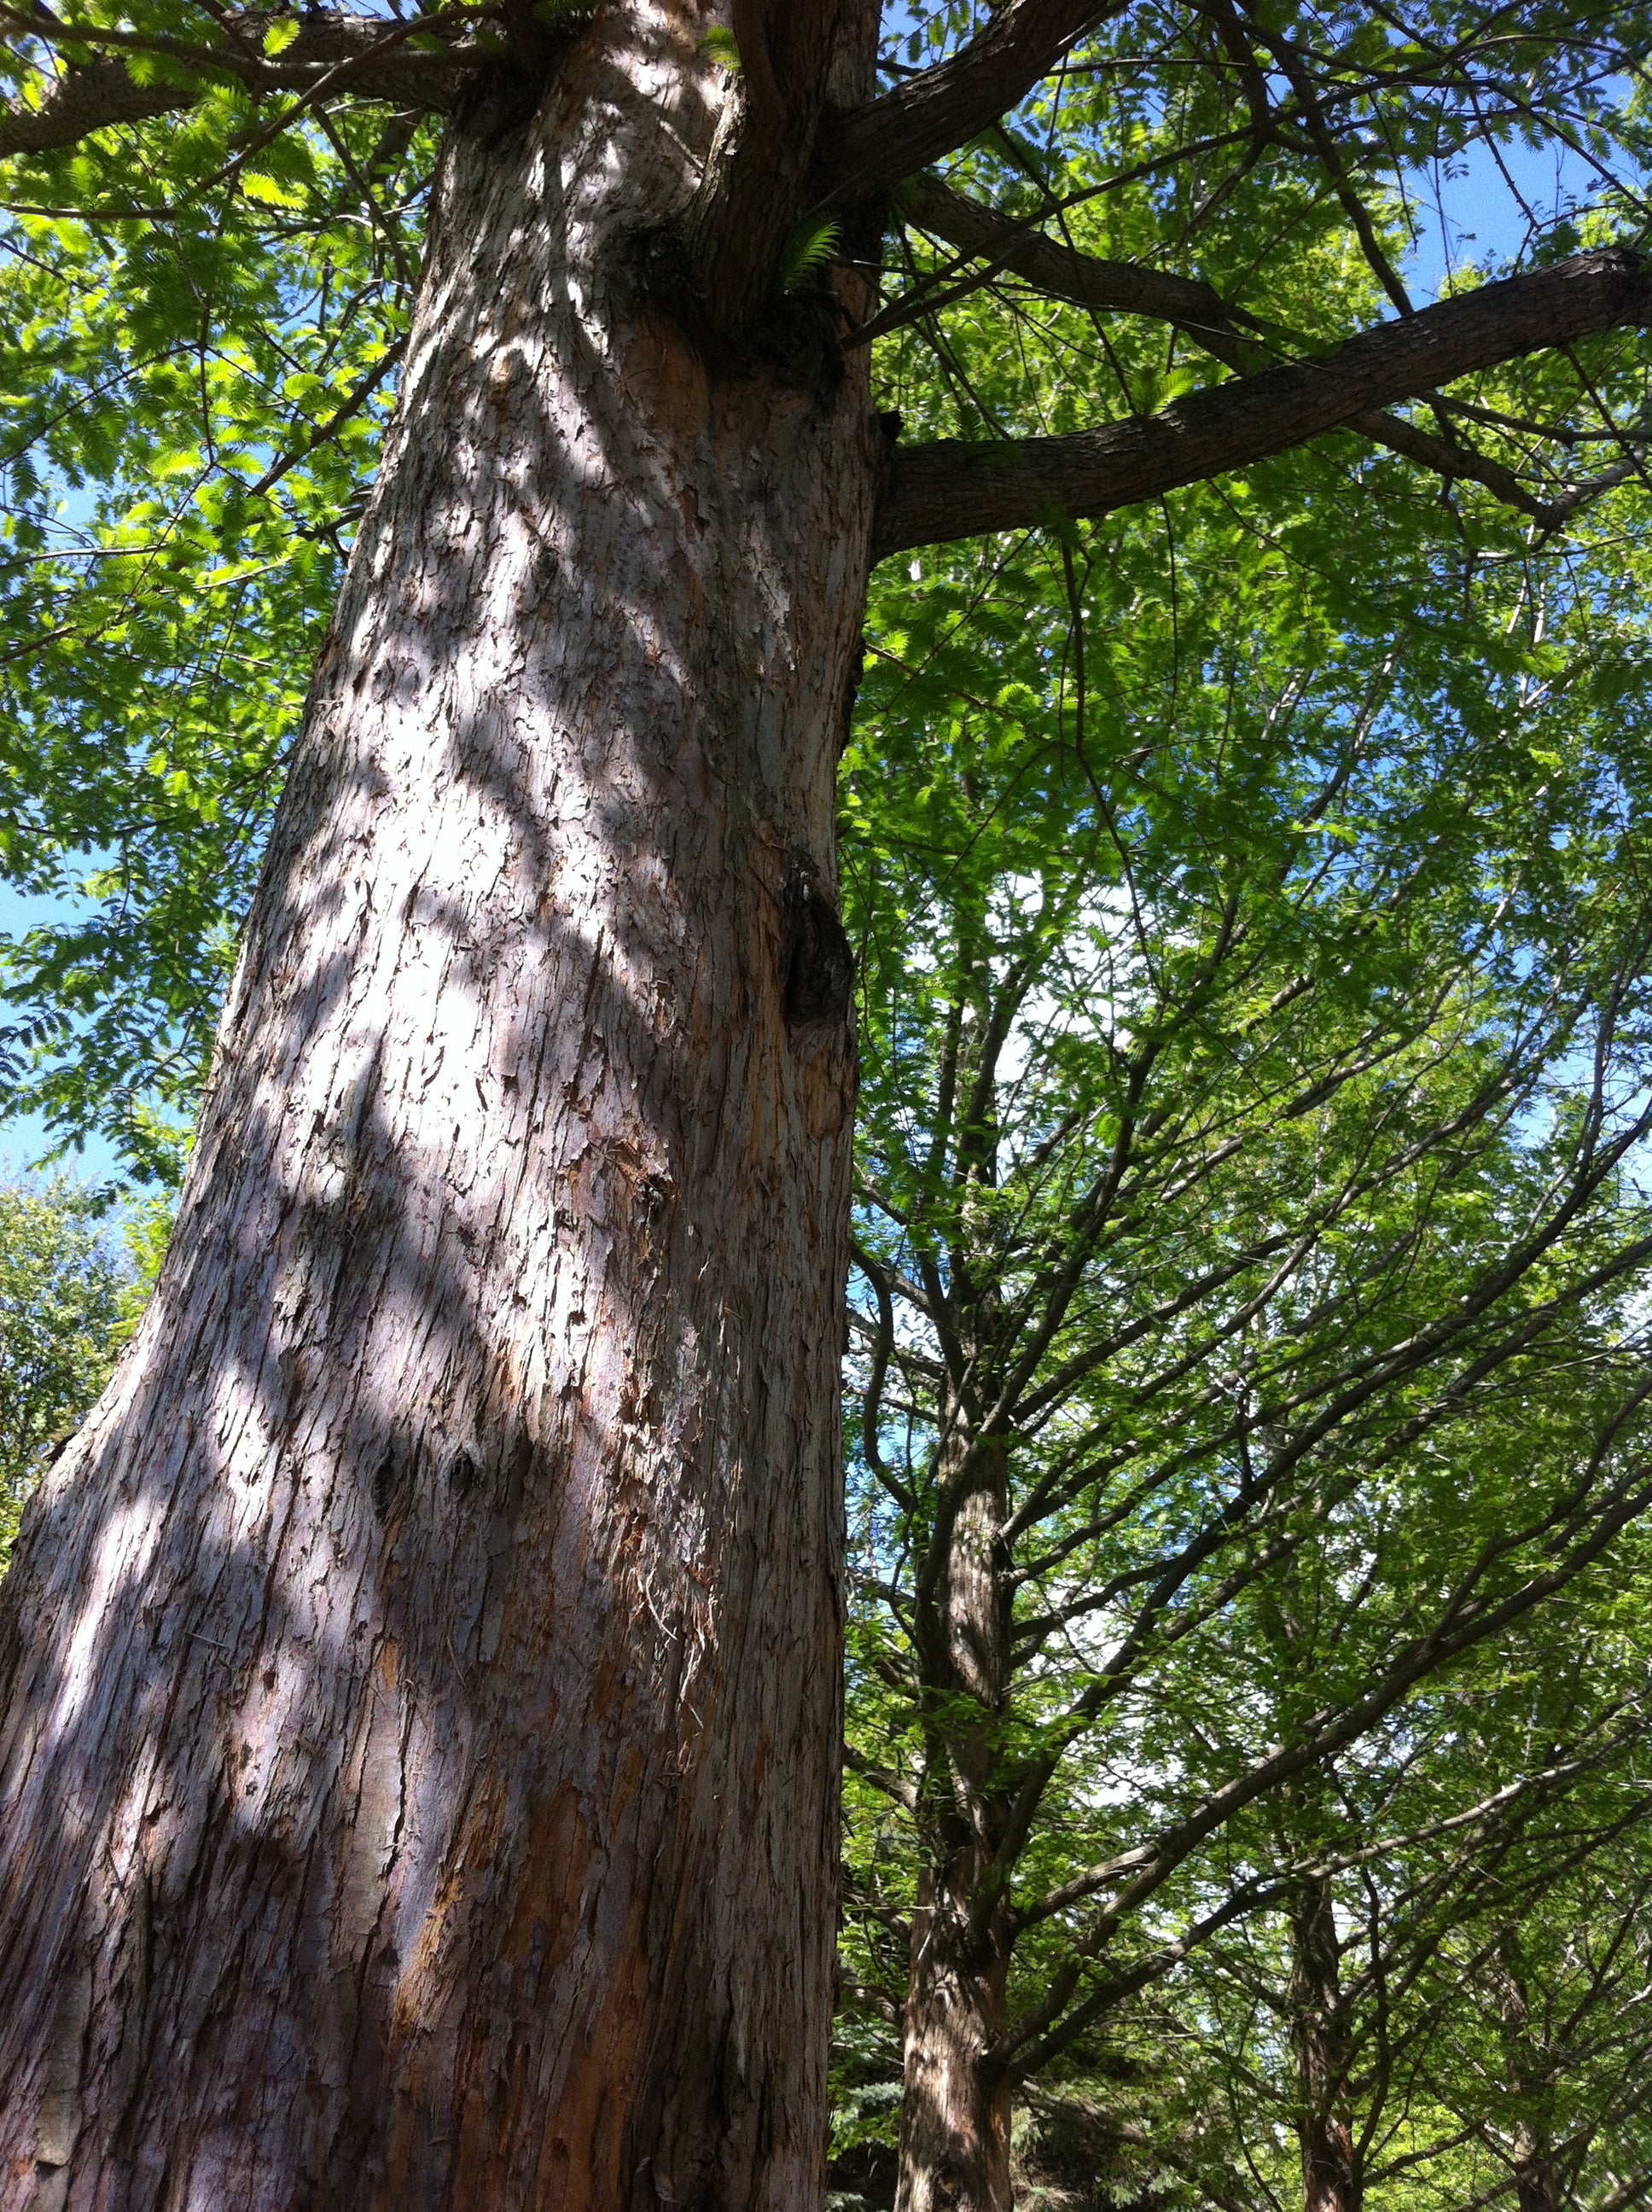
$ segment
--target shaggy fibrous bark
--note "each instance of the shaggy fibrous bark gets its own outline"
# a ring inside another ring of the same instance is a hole
[[[302,114],[347,96],[451,117],[398,419],[313,688],[222,1024],[211,1091],[167,1271],[131,1356],[33,1507],[4,1599],[0,1769],[0,2161],[5,2203],[57,2208],[811,2207],[822,2192],[836,1840],[841,1585],[837,1411],[854,1074],[847,951],[835,912],[833,789],[872,559],[929,537],[1108,507],[1278,449],[1488,360],[1643,313],[1638,264],[1599,253],[1129,426],[999,452],[895,454],[873,416],[863,347],[890,188],[1011,107],[1107,10],[1065,0],[1012,0],[961,55],[875,99],[871,2],[607,0],[587,14],[502,8],[493,35],[310,9],[273,52],[266,13],[219,11],[195,38],[13,14],[7,33],[37,81],[0,122],[0,155],[27,158],[184,107],[228,77]],[[838,266],[787,295],[788,242],[829,216]],[[988,2085],[990,2153],[969,2203],[1003,2201],[1002,2095]],[[737,35],[738,72],[707,33]]]

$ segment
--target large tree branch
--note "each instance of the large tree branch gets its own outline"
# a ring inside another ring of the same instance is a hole
[[[1360,427],[1361,416],[1507,360],[1611,329],[1652,324],[1652,282],[1640,257],[1615,247],[1588,253],[1491,285],[1362,333],[1334,353],[1242,376],[1172,405],[1156,416],[1065,436],[975,445],[948,441],[896,453],[878,517],[875,549],[878,558],[919,544],[1033,525],[1049,515],[1096,516],[1285,452],[1335,428]],[[1402,425],[1415,443],[1436,443]]]
[[[872,198],[927,163],[969,142],[1014,107],[1084,33],[1123,10],[1127,0],[1012,0],[995,14],[984,31],[960,52],[860,109],[840,117],[821,147],[814,179],[818,198],[839,206]]]
[[[1212,286],[1135,264],[1096,258],[1051,240],[1037,228],[958,194],[932,174],[909,179],[900,194],[902,209],[920,227],[998,270],[1016,275],[1045,295],[1098,312],[1135,314],[1178,325],[1212,356],[1245,374],[1260,373],[1266,364],[1261,345],[1238,327],[1247,318],[1232,311]],[[1445,477],[1478,480],[1508,504],[1553,528],[1589,495],[1587,490],[1551,504],[1534,495],[1511,471],[1464,445],[1454,443],[1378,409],[1351,416],[1347,426]],[[874,324],[859,336],[880,335]]]
[[[149,119],[191,107],[211,83],[228,76],[261,94],[304,94],[328,72],[349,64],[349,88],[353,95],[440,112],[449,107],[472,69],[487,57],[456,44],[460,33],[437,20],[407,26],[383,17],[312,12],[298,18],[297,36],[276,56],[263,52],[264,35],[277,22],[295,20],[264,11],[242,10],[222,17],[223,40],[171,55],[179,73],[171,82],[135,82],[118,55],[70,69],[47,82],[38,106],[15,100],[0,114],[0,157],[49,153],[73,146],[95,130]],[[455,48],[446,53],[413,50],[406,41],[412,29],[454,40]],[[14,30],[35,40],[42,27],[8,10]],[[94,31],[76,38],[82,46],[99,42]]]

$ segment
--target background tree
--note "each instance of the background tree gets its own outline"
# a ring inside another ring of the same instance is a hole
[[[1189,1960],[1185,1986],[1163,2006],[1164,2050],[1182,2075],[1181,2152],[1212,2203],[1277,2205],[1297,2195],[1284,2146],[1301,2147],[1305,2200],[1336,2204],[1614,2205],[1632,2197],[1643,2166],[1649,2014],[1643,1953],[1648,1836],[1643,1570],[1638,1543],[1609,1577],[1579,1589],[1418,1704],[1403,1732],[1324,1779],[1308,1821],[1294,1793],[1274,1805],[1281,1861],[1310,1866],[1296,1905],[1227,1930]],[[1310,1928],[1318,1900],[1317,1986],[1308,1988],[1299,1929]],[[1321,2155],[1333,2118],[1343,2147],[1335,2161]],[[1305,2094],[1304,2071],[1317,2074],[1320,2097]],[[1320,2046],[1316,2068],[1300,2063],[1307,2045]]]
[[[33,606],[18,657],[60,635],[95,664],[143,576],[244,648],[263,592],[299,625],[320,597],[328,518],[303,511],[311,463],[398,377],[398,409],[289,757],[276,689],[228,745],[222,717],[185,714],[179,756],[94,667],[83,680],[120,732],[116,772],[33,744],[88,803],[87,837],[143,850],[156,811],[199,812],[234,861],[276,757],[288,760],[166,1274],[116,1384],[39,1495],[7,1590],[0,1884],[33,1909],[6,1928],[5,2154],[52,2201],[397,2202],[808,2203],[819,2192],[830,1956],[841,1559],[835,1404],[850,1168],[849,971],[834,896],[833,785],[872,560],[944,538],[1110,512],[1351,425],[1553,527],[1639,451],[1635,347],[1585,343],[1646,314],[1640,264],[1608,243],[1412,313],[1366,202],[1372,177],[1516,132],[1586,134],[1613,226],[1637,221],[1629,81],[1645,45],[1637,15],[1271,20],[1031,1],[903,19],[881,58],[872,6],[454,10],[392,19],[154,6],[121,14],[13,16],[17,94],[0,143],[57,374],[126,325],[143,349],[119,420],[155,427],[201,529],[180,580],[155,560],[178,532],[162,511],[118,533],[156,473],[54,431],[29,377],[15,500]],[[1203,331],[1208,387],[1045,424],[1030,386],[985,441],[892,440],[866,357],[878,333],[951,328],[919,246],[915,295],[878,296],[896,189],[937,162],[945,192],[900,210],[918,235],[985,222],[957,280],[1036,265],[1090,310]],[[185,937],[135,927],[127,1002],[150,986],[161,1088],[189,1063],[214,974],[199,876],[134,870],[134,908],[176,893]],[[106,1000],[38,941],[16,978],[66,1050]],[[1102,185],[1156,238],[1152,289],[1071,223]],[[1551,349],[1537,416],[1481,422],[1489,364]],[[1394,302],[1389,320],[1321,283],[1323,211]],[[401,197],[416,190],[442,118],[414,314],[398,364],[388,326],[413,268]],[[141,748],[166,808],[104,803]],[[361,226],[340,279],[366,312],[338,316],[326,240]],[[88,477],[57,538],[53,467]]]
[[[1136,594],[1129,625],[1087,622],[1083,579],[1133,580],[1128,532],[1061,547],[1058,566],[953,563],[881,637],[847,801],[867,831],[848,865],[869,979],[863,1049],[862,1376],[850,1737],[858,1928],[850,1996],[902,2027],[901,2204],[1009,2202],[1013,2100],[1241,1913],[1294,1899],[1297,2014],[1335,1964],[1328,1893],[1279,1873],[1318,1846],[1280,1849],[1264,1809],[1370,1731],[1416,1729],[1418,1685],[1571,1579],[1642,1485],[1645,1358],[1631,1292],[1649,1251],[1636,1184],[1645,931],[1618,709],[1580,714],[1577,678],[1602,652],[1588,586],[1541,587],[1520,617],[1543,664],[1469,656],[1479,697],[1427,635],[1435,592],[1507,640],[1510,583],[1391,541],[1394,592],[1418,614],[1362,634],[1306,562],[1293,578],[1191,501],[1176,519],[1191,592]],[[1462,1808],[1502,1787],[1462,1771],[1435,1784]],[[1297,2039],[1304,2074],[1333,2085],[1344,2069]],[[1139,711],[1150,669],[1173,700],[1157,726]],[[1325,2169],[1344,2124],[1326,2109],[1310,2162]],[[1346,2207],[1357,2191],[1321,2172],[1309,2201]],[[1519,758],[1494,807],[1441,796],[1480,793]]]
[[[112,1252],[97,1197],[60,1178],[48,1184],[0,1184],[0,1572],[9,1558],[21,1510],[49,1455],[62,1447],[108,1379],[121,1325],[131,1306],[131,1273]]]

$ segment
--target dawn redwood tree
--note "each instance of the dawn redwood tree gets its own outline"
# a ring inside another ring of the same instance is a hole
[[[1040,88],[1171,27],[1257,163],[1316,161],[1356,236],[1374,248],[1346,156],[1393,82],[1485,89],[1502,34],[1447,22],[1343,55],[1220,7],[1151,20],[1078,0],[945,11],[933,61],[880,73],[872,0],[467,7],[398,17],[94,3],[5,12],[17,90],[0,142],[29,219],[162,224],[199,116],[224,132],[218,179],[252,179],[280,132],[330,132],[353,106],[446,119],[394,421],[308,697],[219,1031],[212,1080],[166,1271],[129,1358],[33,1505],[6,1590],[0,1836],[1,2145],[8,2203],[47,2206],[813,2206],[823,2186],[842,1611],[837,1419],[854,1079],[850,963],[835,904],[833,790],[873,562],[935,540],[1108,512],[1350,426],[1560,526],[1578,497],[1478,448],[1442,398],[1435,429],[1386,411],[1497,362],[1652,319],[1652,289],[1634,254],[1606,244],[1309,349],[1236,320],[1204,283],[1106,262],[1042,234],[1060,194],[1006,216],[934,179],[910,213],[964,255],[1104,312],[1181,324],[1238,374],[1154,413],[971,444],[903,442],[872,400],[879,252],[902,183],[993,131]],[[1576,25],[1557,18],[1546,52],[1571,70]]]

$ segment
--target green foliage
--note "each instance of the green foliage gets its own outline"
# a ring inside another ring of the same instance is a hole
[[[782,289],[790,291],[829,264],[837,251],[841,237],[841,225],[829,220],[820,220],[801,225],[787,243],[782,262],[780,278]]]
[[[1567,2202],[1591,2203],[1646,2161],[1652,2099],[1644,2079],[1652,2039],[1644,1910],[1652,1877],[1643,1694],[1648,1669],[1646,1551],[1643,1537],[1624,1546],[1615,1570],[1536,1620],[1484,1664],[1418,1703],[1405,1738],[1277,1802],[1272,1812],[1278,1851],[1327,1866],[1339,1955],[1327,2019],[1338,2050],[1343,2109],[1361,2156],[1368,2202],[1412,2208],[1456,2206],[1516,2187],[1524,2160],[1550,2158]],[[1184,2163],[1207,2190],[1259,2208],[1289,2179],[1303,2098],[1290,2041],[1297,2014],[1289,1914],[1260,1913],[1227,1932],[1193,1958],[1173,2024],[1163,2008],[1157,2029],[1187,2086],[1179,2112]]]
[[[37,1109],[65,1139],[96,1128],[127,1153],[142,1178],[174,1180],[179,1152],[155,1119],[189,1118],[290,738],[390,406],[417,254],[431,130],[372,109],[345,109],[241,154],[253,106],[228,84],[191,112],[38,162],[26,201],[74,204],[84,216],[15,210],[0,228],[0,876],[71,902],[69,919],[29,930],[0,951],[0,1093],[11,1109]],[[164,222],[114,222],[98,212],[137,198],[167,201]]]
[[[1199,2024],[1209,1986],[1171,1950],[1238,1899],[1232,1943],[1271,1941],[1266,1884],[1318,1843],[1412,1833],[1601,1740],[1624,1663],[1588,1675],[1538,1746],[1529,1717],[1550,1650],[1603,1634],[1601,1583],[1527,1642],[1514,1627],[1376,1715],[1334,1763],[1344,1798],[1307,1842],[1286,1832],[1275,1791],[1224,1821],[1108,1924],[1108,1887],[1084,1870],[1153,1851],[1268,1756],[1358,1704],[1461,1591],[1515,1605],[1564,1528],[1602,1504],[1579,1470],[1629,1483],[1644,1437],[1646,1213],[1635,1170],[1646,1132],[1648,647],[1613,563],[1641,557],[1639,505],[1620,505],[1610,559],[1482,561],[1376,491],[1315,538],[1298,526],[1315,480],[1307,460],[1257,474],[1236,526],[1231,490],[1005,550],[926,556],[881,583],[842,807],[846,904],[862,960],[861,1206],[849,1425],[853,1547],[845,2003],[861,2055],[845,2077],[858,2100],[896,2077],[910,1918],[963,1796],[981,1821],[1033,1787],[1037,1814],[1002,1873],[1018,1922],[1010,2016],[1031,2017],[1076,1960],[1068,2034],[1033,2039],[1024,2164],[1037,2186],[1041,2108],[1120,2193],[1229,2202],[1245,2171],[1289,2182],[1294,2093],[1278,2017],[1224,2043]],[[949,1421],[1005,1435],[1013,1678],[987,1716],[938,1659]],[[1416,1865],[1398,1848],[1348,1878],[1400,1899]],[[1351,592],[1335,535],[1354,526],[1377,556],[1367,588]],[[1437,2080],[1402,2124],[1450,2136]],[[1267,2057],[1275,2099],[1245,2102]]]
[[[698,43],[699,50],[730,75],[739,73],[742,64],[738,40],[732,30],[722,26],[715,26],[703,35]]]
[[[131,1202],[120,1238],[128,1273],[120,1312],[111,1340],[118,1352],[131,1340],[157,1283],[175,1220],[176,1201],[171,1193],[157,1193]]]

